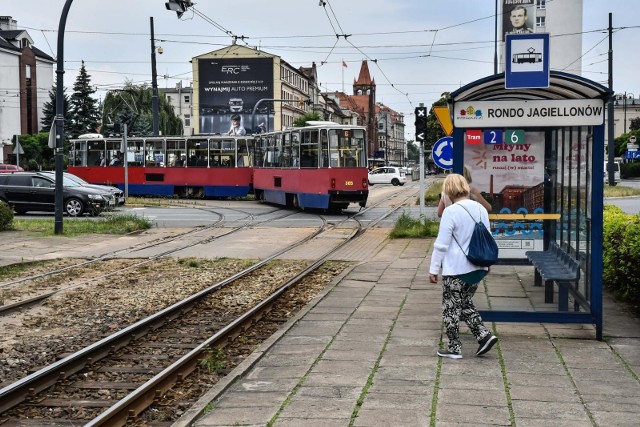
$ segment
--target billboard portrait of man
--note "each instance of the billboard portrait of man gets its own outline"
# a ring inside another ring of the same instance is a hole
[[[219,59],[200,59],[198,66],[198,78],[201,83],[199,87],[199,121],[201,134],[216,134],[240,136],[260,132],[257,128],[259,123],[267,123],[269,128],[273,130],[273,102],[261,102],[253,118],[253,110],[260,99],[273,99],[273,58],[221,58]]]
[[[503,5],[502,9],[503,15],[503,41],[505,34],[526,34],[534,32],[535,10],[534,0],[503,0]]]

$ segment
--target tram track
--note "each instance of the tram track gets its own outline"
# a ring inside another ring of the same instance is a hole
[[[254,225],[283,219],[294,214],[290,212],[261,221],[256,221],[256,215],[242,211],[249,219],[245,224],[231,228],[220,234],[205,237],[155,254],[125,267],[117,266],[112,270],[105,273],[101,267],[101,274],[92,276],[88,279],[65,286],[57,281],[50,286],[56,288],[51,290],[40,289],[41,293],[24,299],[0,305],[0,316],[5,315],[14,311],[40,303],[60,292],[72,290],[86,285],[91,282],[140,267],[162,257],[168,256],[193,246],[209,243],[215,240],[243,230]],[[30,283],[36,283],[44,279],[51,278],[64,274],[72,274],[82,268],[90,268],[94,264],[101,263],[104,267],[104,261],[115,258],[124,254],[129,254],[146,250],[170,243],[189,236],[219,229],[219,225],[224,219],[224,215],[220,215],[220,219],[214,223],[206,226],[200,226],[181,233],[138,245],[132,248],[121,249],[107,253],[93,259],[27,277],[22,277],[0,284],[0,290],[3,294],[8,293],[8,289],[23,284],[28,288]],[[32,289],[25,289],[25,293],[32,294]],[[19,291],[14,289],[9,293],[12,295]],[[276,210],[261,215],[271,215]],[[3,301],[8,297],[4,296]]]

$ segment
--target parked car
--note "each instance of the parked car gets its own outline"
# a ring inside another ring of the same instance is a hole
[[[125,204],[125,199],[123,191],[116,187],[107,185],[91,184],[79,177],[75,175],[68,172],[63,172],[64,179],[69,179],[84,187],[98,189],[109,192],[114,196],[115,202],[116,205],[120,206]],[[40,172],[51,176],[55,181],[55,171],[48,171],[46,172]]]
[[[23,171],[23,168],[19,166],[10,164],[0,164],[0,173],[6,172]]]
[[[384,166],[386,167],[380,167],[369,172],[368,177],[369,185],[380,184],[391,184],[395,186],[401,185],[400,186],[404,185],[406,181],[406,177],[404,172],[398,167]]]
[[[30,211],[55,211],[55,180],[49,175],[37,172],[13,172],[0,174],[0,200],[11,205],[16,213],[21,214]],[[111,204],[115,204],[115,200],[111,193],[98,189],[83,187],[69,179],[63,179],[63,209],[70,216],[79,216],[85,213],[97,215]]]

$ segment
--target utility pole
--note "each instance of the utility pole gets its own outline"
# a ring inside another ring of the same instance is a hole
[[[498,74],[498,0],[495,0],[495,9],[494,32],[494,74]]]
[[[608,160],[607,164],[608,180],[610,186],[615,186],[615,179],[613,167],[615,156],[614,125],[614,97],[611,97],[608,101],[607,113],[608,129]],[[609,26],[608,30],[609,38],[608,65],[608,81],[609,89],[613,92],[613,54],[612,31],[612,13],[609,13]]]
[[[54,211],[54,234],[63,234],[63,172],[64,164],[63,160],[64,134],[64,83],[63,79],[64,73],[64,34],[68,13],[73,0],[66,0],[60,19],[57,42],[56,99],[55,134],[55,147],[54,151],[55,161],[55,188]]]
[[[153,17],[150,17],[151,52],[152,76],[152,105],[153,135],[158,137],[159,133],[159,120],[158,91],[157,83],[156,60],[156,52],[154,34],[154,24]]]

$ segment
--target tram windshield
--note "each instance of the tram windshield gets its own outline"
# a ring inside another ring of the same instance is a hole
[[[312,126],[265,134],[260,135],[256,141],[256,167],[295,168],[354,168],[367,166],[365,128],[345,127],[337,124],[333,126]]]

